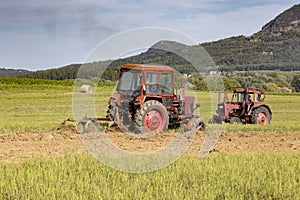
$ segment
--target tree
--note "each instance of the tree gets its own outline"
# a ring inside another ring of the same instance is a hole
[[[223,83],[225,88],[234,87],[239,87],[240,85],[240,83],[235,79],[227,77],[222,77]]]
[[[189,82],[193,84],[195,90],[206,91],[208,89],[205,81],[200,73],[194,73],[193,76],[189,77],[188,80]]]
[[[291,85],[295,88],[296,92],[300,92],[300,76],[298,75],[294,76],[294,77],[292,81]]]

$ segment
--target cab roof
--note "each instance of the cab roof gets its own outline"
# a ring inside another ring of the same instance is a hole
[[[136,69],[134,70],[149,71],[172,71],[172,72],[175,70],[168,66],[156,65],[137,64],[126,64],[121,67],[121,71],[123,69],[127,69],[131,70]]]
[[[226,90],[228,91],[233,91],[237,93],[241,93],[245,92],[252,93],[264,93],[266,92],[265,89],[261,88],[251,88],[235,87],[231,87]]]

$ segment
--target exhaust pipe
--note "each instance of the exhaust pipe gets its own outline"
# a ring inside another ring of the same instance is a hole
[[[184,101],[185,97],[185,89],[184,88],[180,88],[180,101]]]

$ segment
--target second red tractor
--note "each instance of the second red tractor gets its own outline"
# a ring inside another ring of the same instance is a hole
[[[249,123],[250,124],[263,124],[261,125],[269,124],[272,119],[272,113],[270,107],[264,103],[264,101],[266,94],[265,90],[261,88],[251,88],[233,87],[228,89],[224,92],[218,92],[218,106],[216,111],[217,115],[213,115],[209,122],[212,123],[220,123],[224,122],[226,123],[237,124],[241,123],[245,124]]]

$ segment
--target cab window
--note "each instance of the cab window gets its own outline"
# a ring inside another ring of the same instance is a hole
[[[172,74],[170,73],[163,73],[161,74],[160,75],[160,86],[162,94],[172,94]]]
[[[146,88],[146,92],[149,94],[156,94],[160,93],[158,83],[158,78],[157,73],[146,72],[145,75],[146,75],[145,80]]]

